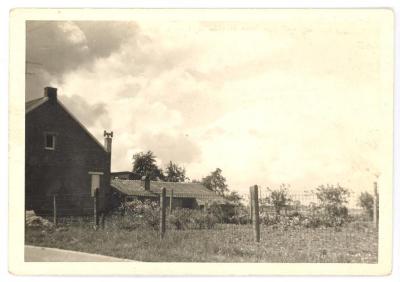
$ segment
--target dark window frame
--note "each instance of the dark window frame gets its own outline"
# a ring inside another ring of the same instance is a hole
[[[56,147],[57,133],[53,132],[44,132],[44,148],[45,150],[49,150],[53,151],[56,150]],[[51,136],[52,138],[52,146],[48,146],[48,137]]]

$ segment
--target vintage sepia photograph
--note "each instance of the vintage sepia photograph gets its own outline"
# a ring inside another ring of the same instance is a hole
[[[376,265],[391,256],[383,253],[383,240],[390,245],[391,219],[393,111],[393,14],[386,9],[272,9],[255,11],[179,10],[137,11],[110,19],[60,16],[28,19],[24,21],[25,71],[19,83],[25,87],[24,146],[23,192],[24,220],[24,262],[116,262],[269,263],[290,264],[294,263]]]

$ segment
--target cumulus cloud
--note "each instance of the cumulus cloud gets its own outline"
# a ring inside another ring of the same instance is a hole
[[[92,127],[96,125],[103,128],[111,128],[111,120],[105,103],[97,103],[91,104],[84,99],[80,96],[76,95],[70,96],[63,96],[59,98],[63,103],[71,112],[75,116],[84,124],[88,127]]]
[[[376,176],[380,169],[378,165],[382,148],[382,122],[389,112],[382,95],[380,56],[371,55],[380,53],[378,21],[370,20],[367,30],[365,19],[354,17],[338,20],[335,16],[303,17],[294,23],[288,18],[272,18],[258,23],[174,22],[76,22],[28,23],[27,44],[27,58],[41,63],[37,71],[38,75],[27,76],[27,97],[39,85],[52,83],[59,88],[61,99],[99,139],[104,127],[114,130],[112,161],[113,170],[131,170],[132,154],[142,150],[153,150],[162,166],[171,160],[185,165],[189,177],[199,179],[217,167],[221,167],[231,188],[240,191],[247,191],[249,185],[271,186],[286,182],[299,189],[308,189],[320,184],[339,182],[353,189],[364,189]]]
[[[192,140],[190,136],[182,134],[176,134],[162,133],[150,134],[144,133],[146,134],[141,135],[139,141],[136,145],[143,151],[152,150],[161,161],[162,159],[162,165],[166,165],[170,160],[177,163],[188,164],[200,161],[201,153],[199,147],[194,140]]]
[[[126,39],[132,37],[136,31],[136,27],[135,23],[127,22],[87,22],[27,21],[26,28],[26,51],[27,71],[32,74],[27,77],[26,94],[28,100],[42,95],[42,89],[50,83],[57,84],[61,82],[64,74],[82,68],[90,67],[96,59],[106,57],[116,51]]]

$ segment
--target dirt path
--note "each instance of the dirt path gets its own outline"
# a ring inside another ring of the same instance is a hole
[[[28,262],[127,262],[131,260],[129,260],[112,257],[95,254],[92,254],[74,251],[65,250],[53,248],[48,248],[25,245],[25,261]]]

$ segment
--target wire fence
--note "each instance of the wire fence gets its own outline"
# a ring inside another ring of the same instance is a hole
[[[251,226],[253,219],[252,206],[250,192],[247,197],[235,199],[228,199],[215,195],[180,193],[166,190],[164,204],[167,216],[180,217],[174,220],[191,222],[195,225],[196,220],[201,220],[200,216],[211,215],[214,217],[207,219],[217,224],[227,224],[231,227],[247,225]],[[95,216],[106,212],[100,208],[102,202],[110,201],[110,199],[98,194],[94,195],[86,194],[65,194],[61,195],[34,196],[28,195],[26,201],[26,211],[32,210],[37,215],[49,219],[57,218],[57,223],[68,222],[84,222],[93,221]],[[259,223],[263,225],[271,225],[282,223],[292,225],[300,224],[305,220],[316,217],[321,203],[314,193],[288,193],[284,202],[278,206],[268,200],[272,191],[265,188],[258,188],[258,209]],[[153,203],[151,209],[159,212],[163,195],[159,192],[147,197],[133,195],[120,198],[116,209],[107,211],[107,215],[116,214],[125,215],[127,210],[131,209],[130,213],[139,216],[146,210],[146,204],[138,208],[132,207],[129,203]],[[374,223],[373,219],[362,208],[358,207],[345,205],[348,219]],[[170,220],[168,228],[174,227]],[[307,221],[303,225],[313,224]]]
[[[119,202],[116,209],[108,210],[100,208],[103,202],[110,200],[96,192],[94,196],[88,195],[57,195],[42,197],[31,197],[26,202],[28,226],[41,225],[34,216],[38,216],[56,227],[69,226],[88,227],[100,230],[105,229],[112,231],[150,230],[150,232],[158,232],[160,238],[183,233],[206,237],[210,240],[218,240],[227,246],[251,246],[256,243],[255,252],[263,251],[277,257],[279,262],[292,261],[293,252],[299,253],[305,258],[297,257],[296,261],[336,261],[347,260],[349,252],[355,261],[377,262],[378,226],[376,211],[372,217],[363,210],[344,204],[343,214],[332,217],[323,210],[322,203],[314,193],[287,193],[286,199],[279,204],[271,200],[271,190],[252,187],[248,197],[244,201],[239,199],[229,199],[211,194],[190,195],[163,189],[144,196],[132,195],[118,198]],[[31,210],[35,211],[33,218]],[[374,199],[376,208],[376,196]]]
[[[25,203],[26,209],[26,220],[28,225],[35,226],[39,226],[46,222],[48,226],[50,223],[56,226],[69,225],[73,224],[78,225],[91,225],[95,226],[99,224],[99,218],[104,215],[103,208],[103,203],[107,200],[105,196],[99,195],[97,191],[93,196],[89,194],[73,194],[51,195],[27,195]],[[42,218],[45,221],[41,221]]]

